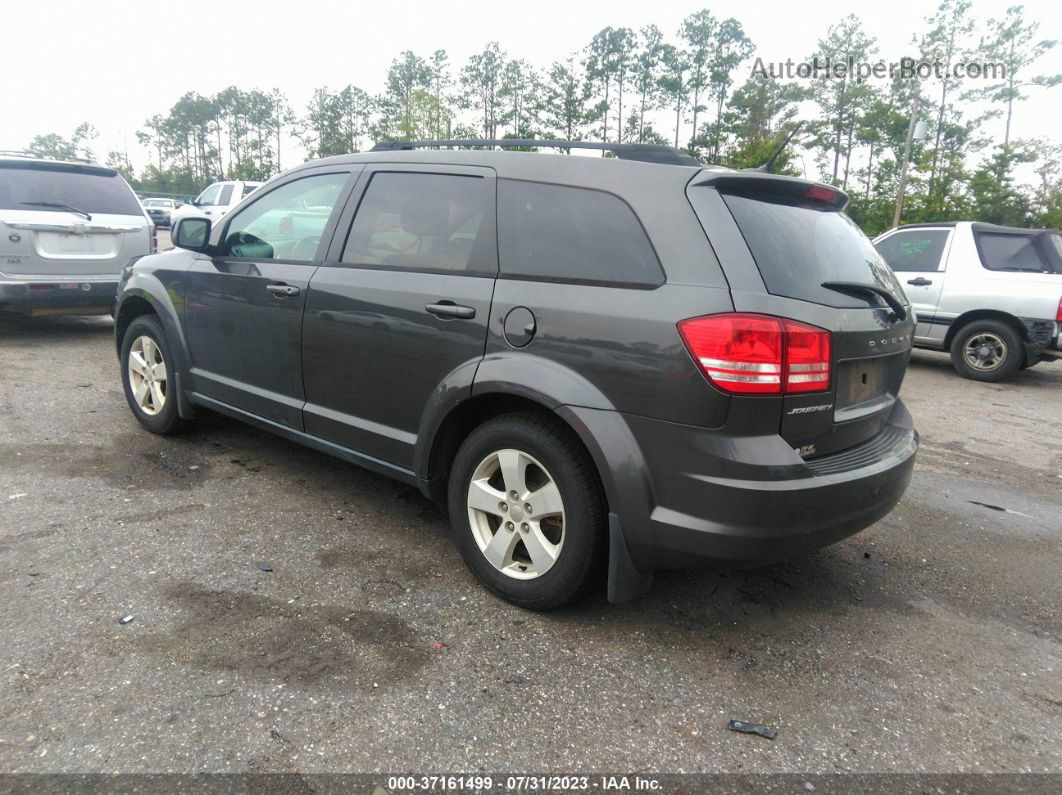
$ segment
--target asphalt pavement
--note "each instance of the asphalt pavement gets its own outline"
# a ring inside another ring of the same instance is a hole
[[[661,573],[649,595],[620,606],[608,605],[602,593],[572,609],[545,615],[522,611],[486,593],[463,566],[439,509],[414,490],[227,419],[206,418],[188,435],[160,439],[139,428],[124,402],[109,318],[0,318],[0,772],[526,771],[777,772],[1062,772],[1062,556],[1062,363],[1040,365],[998,386],[961,380],[940,354],[916,352],[902,393],[923,437],[915,477],[898,510],[866,532],[799,560],[741,573]],[[726,730],[730,718],[767,724],[777,731],[775,740]]]

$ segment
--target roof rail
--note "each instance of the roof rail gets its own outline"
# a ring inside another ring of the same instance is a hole
[[[0,149],[0,156],[6,156],[21,157],[30,159],[51,160],[62,162],[72,162],[90,164],[95,164],[95,161],[87,158],[71,157],[57,157],[41,153],[28,150],[8,150]]]
[[[619,159],[674,165],[695,166],[704,166],[701,162],[694,157],[673,147],[655,144],[619,143],[549,139],[454,139],[448,140],[402,141],[385,141],[377,143],[370,151],[394,151],[433,147],[500,147],[504,148],[523,147],[534,147],[570,149],[574,148],[610,151]]]

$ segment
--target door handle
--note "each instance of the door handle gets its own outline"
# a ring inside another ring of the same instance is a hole
[[[445,319],[455,318],[464,319],[473,319],[477,313],[473,307],[458,305],[451,301],[445,300],[437,303],[429,304],[425,306],[425,311],[438,317]]]
[[[289,297],[298,296],[301,291],[299,287],[283,284],[268,284],[265,289],[272,294],[281,297]]]
[[[911,285],[918,286],[927,286],[933,284],[932,280],[929,280],[922,277],[917,278],[912,280],[908,280],[907,283]]]

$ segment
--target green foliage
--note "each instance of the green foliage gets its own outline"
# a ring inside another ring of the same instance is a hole
[[[492,41],[462,64],[451,64],[445,49],[426,56],[407,50],[391,61],[378,95],[351,84],[337,90],[320,87],[297,115],[281,92],[231,86],[210,97],[189,91],[166,112],[150,116],[136,134],[137,143],[150,153],[150,163],[135,180],[143,190],[194,194],[218,178],[265,179],[280,171],[283,140],[294,136],[310,159],[360,151],[382,139],[538,137],[672,144],[708,161],[739,169],[759,166],[768,159],[801,116],[806,123],[798,137],[777,157],[774,172],[818,176],[850,194],[850,214],[872,235],[890,227],[901,187],[901,166],[912,115],[928,129],[911,143],[901,222],[953,220],[963,218],[1059,226],[1062,209],[1062,149],[1047,141],[1011,141],[1017,109],[1026,98],[1062,83],[1062,75],[1037,73],[1035,64],[1055,46],[1016,5],[999,20],[976,19],[970,0],[939,0],[905,52],[888,54],[889,61],[908,55],[941,66],[944,71],[923,79],[864,80],[852,75],[787,82],[756,69],[747,80],[742,75],[756,53],[739,19],[716,17],[708,8],[692,12],[669,38],[657,27],[603,27],[578,51],[543,68],[509,54]],[[821,62],[872,61],[879,47],[853,13],[827,26],[811,54]],[[67,138],[55,133],[37,136],[29,145],[34,151],[57,157],[91,157],[95,130],[85,122]],[[1006,73],[988,81],[950,75],[953,64],[1002,62]],[[127,152],[109,151],[105,160],[132,178]],[[1017,183],[1034,171],[1038,185]]]

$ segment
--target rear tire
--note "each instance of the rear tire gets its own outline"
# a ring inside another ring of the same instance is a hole
[[[474,430],[460,447],[452,467],[448,485],[448,507],[451,526],[458,548],[472,572],[494,593],[522,607],[537,610],[552,610],[582,598],[600,579],[605,567],[606,510],[594,464],[574,434],[556,418],[534,412],[523,412],[494,418]]]
[[[1020,369],[1025,358],[1024,346],[1018,333],[1013,327],[1003,321],[986,319],[972,321],[960,328],[952,342],[950,353],[953,366],[959,374],[969,379],[987,382],[997,382],[1011,376]]]
[[[123,387],[127,401],[136,419],[149,431],[162,435],[176,433],[186,429],[189,424],[178,415],[175,363],[162,324],[154,314],[137,316],[130,324],[124,335],[121,351],[121,370]]]

